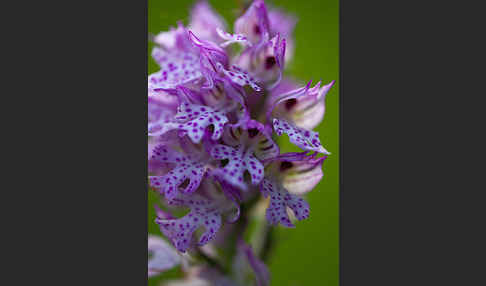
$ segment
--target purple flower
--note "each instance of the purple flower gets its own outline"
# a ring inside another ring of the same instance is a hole
[[[171,205],[189,207],[191,211],[188,214],[181,218],[175,219],[167,219],[159,217],[155,220],[160,226],[163,233],[171,239],[176,249],[184,253],[190,245],[194,231],[201,226],[204,227],[205,231],[201,236],[197,244],[200,245],[204,245],[214,237],[221,226],[221,217],[220,208],[214,203],[196,194],[188,196],[178,196],[167,202]]]
[[[247,37],[253,44],[257,44],[269,39],[270,26],[267,9],[263,0],[255,0],[250,6],[244,14],[236,20],[234,25],[235,29],[235,33],[243,35]]]
[[[294,123],[298,127],[308,129],[313,129],[323,120],[325,111],[325,99],[327,93],[335,83],[332,81],[328,84],[320,87],[320,82],[313,88],[309,89],[304,93],[295,97],[285,98],[281,100],[277,103],[273,112],[278,117]],[[283,79],[280,85],[275,89],[271,93],[274,98],[287,93],[290,91],[299,89],[296,83],[289,79]]]
[[[182,260],[182,258],[173,247],[159,237],[152,235],[148,235],[148,250],[151,257],[148,261],[148,277],[153,276],[172,268],[180,264]]]
[[[308,218],[310,209],[308,203],[296,194],[304,194],[311,190],[319,182],[323,175],[321,165],[326,157],[316,158],[316,154],[308,156],[305,152],[303,153],[287,153],[271,159],[266,176],[260,185],[260,190],[265,197],[270,197],[270,201],[269,206],[266,211],[266,217],[270,224],[281,224],[287,227],[294,227],[289,218],[287,212],[287,208],[291,209],[298,220],[302,220]]]
[[[264,126],[256,121],[250,120],[242,127],[228,127],[222,140],[224,144],[220,144],[216,145],[211,149],[210,154],[214,159],[221,160],[228,160],[228,163],[223,167],[218,168],[213,171],[213,175],[223,178],[224,181],[242,190],[246,191],[249,185],[258,185],[264,177],[264,168],[263,161],[270,158],[277,156],[279,152],[278,146],[265,131]],[[248,172],[249,180],[244,179],[245,172]]]
[[[195,155],[183,154],[163,144],[161,144],[154,149],[152,157],[148,161],[157,161],[163,163],[172,163],[176,166],[164,176],[151,176],[149,177],[151,185],[155,188],[159,189],[161,194],[164,194],[167,199],[170,200],[174,199],[180,193],[190,194],[196,191],[200,184],[207,170],[207,166],[200,156]],[[182,185],[187,182],[187,186],[183,189]]]
[[[208,126],[212,126],[213,134],[211,138],[215,140],[219,139],[222,134],[224,125],[228,120],[224,111],[216,110],[208,106],[192,104],[185,102],[179,106],[178,111],[171,119],[156,122],[161,126],[156,132],[153,132],[154,126],[149,127],[149,136],[156,136],[161,135],[171,130],[176,129],[180,130],[182,135],[187,134],[194,143],[200,143]]]
[[[329,152],[322,146],[318,133],[313,130],[323,118],[325,109],[325,96],[335,81],[321,87],[321,82],[311,86],[311,81],[302,87],[283,76],[289,46],[293,46],[292,34],[296,19],[278,10],[268,10],[263,0],[255,0],[244,14],[236,20],[234,34],[226,30],[229,25],[204,1],[198,1],[192,9],[189,26],[185,27],[180,23],[169,31],[158,34],[154,39],[156,45],[151,55],[161,69],[148,77],[148,130],[149,142],[148,157],[150,186],[161,195],[163,210],[158,208],[156,222],[164,236],[168,238],[179,252],[192,252],[216,238],[219,230],[234,222],[236,227],[224,232],[224,236],[231,235],[231,230],[246,227],[249,207],[256,201],[268,198],[266,219],[270,225],[295,226],[288,214],[289,209],[298,221],[309,217],[310,207],[302,196],[313,189],[323,177],[322,164]],[[269,280],[268,270],[248,245],[239,237],[238,250],[248,261],[255,274],[257,285],[267,285]],[[279,146],[274,140],[287,133],[290,142],[301,148],[304,152],[281,154]],[[171,251],[157,252],[149,265],[156,265],[161,271],[168,268]],[[225,281],[227,277],[219,273],[210,279]],[[232,44],[242,45],[242,52],[236,53]],[[202,279],[200,273],[187,283]],[[180,215],[179,209],[187,209],[186,215]],[[218,245],[227,240],[220,236]]]

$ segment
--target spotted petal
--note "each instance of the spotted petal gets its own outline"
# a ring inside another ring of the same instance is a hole
[[[183,188],[182,193],[189,194],[194,192],[199,186],[206,172],[206,167],[204,163],[199,160],[196,156],[185,155],[170,149],[163,145],[155,147],[151,160],[166,163],[175,163],[175,168],[170,171],[166,174],[162,176],[149,176],[151,186],[159,190],[160,193],[165,194],[166,198],[170,200],[177,196],[180,192],[179,188],[183,183],[188,182],[187,186]]]
[[[161,144],[161,143],[157,141],[152,138],[149,138],[148,143],[148,170],[151,174],[156,175],[161,175],[166,173],[172,169],[173,167],[171,163],[166,163],[159,160],[153,159],[155,156],[156,152],[160,154],[160,150],[158,149]],[[166,143],[168,142],[163,142]]]
[[[153,235],[148,235],[148,251],[152,256],[148,261],[148,276],[150,277],[158,274],[174,267],[181,263],[181,257],[174,248],[167,243],[162,239],[158,237]]]
[[[218,65],[218,69],[219,69],[234,83],[240,86],[250,85],[255,91],[261,91],[261,89],[254,78],[248,74],[248,72],[238,67],[233,65],[231,70],[226,70],[219,62]]]
[[[189,246],[194,232],[200,227],[204,227],[205,231],[201,236],[197,245],[203,245],[209,242],[215,235],[221,226],[221,216],[217,208],[209,201],[198,195],[192,195],[189,197],[185,197],[179,196],[168,203],[180,206],[185,206],[191,209],[189,213],[182,218],[174,219],[167,219],[158,217],[156,221],[160,226],[162,231],[169,237],[178,251],[185,252]]]
[[[176,121],[180,123],[185,122],[182,124],[178,125],[179,130],[183,130],[194,143],[199,143],[203,136],[204,132],[208,126],[212,125],[214,129],[211,139],[216,140],[220,138],[223,132],[223,128],[228,119],[223,111],[217,111],[210,107],[199,105],[184,103],[179,107],[179,111],[175,117]]]
[[[319,138],[319,134],[313,131],[307,130],[297,127],[290,123],[284,120],[275,118],[273,121],[273,125],[276,132],[280,137],[284,132],[288,135],[291,142],[304,150],[314,151],[326,154],[330,154],[321,144]]]
[[[182,135],[187,134],[194,143],[200,143],[206,129],[208,127],[212,125],[213,129],[212,139],[216,140],[220,138],[223,132],[223,128],[228,119],[224,112],[215,110],[211,107],[187,103],[187,102],[179,106],[178,111],[173,120],[160,123],[161,127],[155,132],[149,132],[149,136],[157,136],[174,129],[182,131]]]
[[[175,114],[175,110],[173,107],[173,102],[168,103],[168,101],[164,102],[160,100],[158,100],[154,97],[148,96],[148,132],[150,137],[152,134],[159,133],[164,128],[164,124],[168,122],[173,118]],[[168,98],[172,96],[167,95]]]
[[[198,79],[202,77],[199,59],[197,55],[187,52],[180,52],[176,51],[172,52],[167,52],[159,48],[155,47],[152,52],[152,56],[160,66],[161,70],[148,76],[149,89],[158,90],[158,89],[167,90],[175,89],[178,85],[182,85]]]
[[[301,198],[293,194],[291,194],[280,184],[271,179],[265,178],[260,185],[260,190],[265,197],[270,196],[270,202],[266,212],[266,217],[271,225],[278,225],[279,223],[287,227],[294,227],[287,213],[287,207],[291,209],[298,220],[302,220],[309,217],[309,206],[307,202]]]
[[[277,144],[272,140],[271,135],[267,134],[264,126],[256,120],[250,120],[245,122],[243,127],[235,126],[227,126],[222,138],[225,144],[232,146],[236,146],[242,143],[248,146],[251,146],[255,156],[258,160],[263,161],[276,157],[280,152]]]
[[[162,90],[156,91],[150,89],[148,90],[149,112],[149,120],[151,115],[151,108],[156,109],[160,111],[161,110],[175,114],[176,111],[179,104],[179,100],[177,96]]]
[[[247,186],[244,182],[244,174],[246,169],[249,172],[252,184],[256,185],[263,179],[264,171],[263,165],[260,162],[249,150],[245,150],[241,145],[234,147],[219,144],[212,148],[210,154],[213,158],[221,160],[228,159],[228,163],[223,167],[215,170],[214,174],[221,177],[230,184],[243,190],[247,190]]]

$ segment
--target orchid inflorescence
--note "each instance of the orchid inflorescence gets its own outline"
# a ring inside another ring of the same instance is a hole
[[[313,86],[311,81],[301,87],[283,75],[284,68],[292,56],[294,46],[292,34],[296,18],[275,9],[267,10],[263,0],[255,0],[234,24],[234,33],[228,32],[226,22],[203,0],[194,5],[188,27],[179,22],[177,27],[153,37],[154,46],[152,56],[161,70],[148,76],[149,185],[159,193],[166,209],[189,208],[189,213],[178,218],[169,211],[158,208],[156,222],[167,239],[172,243],[176,250],[152,235],[149,240],[149,249],[154,255],[149,262],[149,275],[153,275],[179,264],[182,259],[175,254],[193,250],[214,241],[223,224],[233,224],[240,220],[245,205],[262,197],[268,199],[265,217],[270,225],[294,227],[288,209],[298,221],[309,217],[309,205],[301,196],[313,189],[323,176],[321,165],[329,153],[322,145],[318,133],[311,130],[323,119],[325,108],[325,96],[335,81],[321,87],[321,81]],[[257,275],[258,284],[265,284],[261,261],[251,252],[251,248],[240,239],[238,249],[245,253]],[[287,134],[290,142],[302,149],[302,152],[281,153],[275,139]],[[196,239],[198,229],[204,230]]]

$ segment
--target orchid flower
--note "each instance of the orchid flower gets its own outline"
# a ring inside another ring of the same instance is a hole
[[[323,147],[318,132],[312,130],[324,119],[326,95],[335,82],[322,86],[320,81],[313,86],[311,81],[302,86],[283,75],[294,42],[292,34],[296,19],[280,10],[267,9],[264,0],[255,0],[235,22],[233,32],[229,31],[225,20],[213,10],[206,1],[198,1],[191,11],[189,24],[186,28],[180,21],[176,27],[155,36],[152,57],[161,69],[148,76],[148,141],[149,186],[160,195],[162,207],[157,207],[157,223],[162,234],[172,245],[157,237],[149,237],[149,251],[153,254],[149,261],[149,275],[155,275],[183,263],[180,254],[200,256],[207,262],[207,266],[191,265],[185,280],[170,282],[174,285],[241,285],[230,273],[241,272],[240,266],[225,267],[216,250],[211,258],[202,249],[211,245],[216,248],[232,242],[236,245],[226,245],[224,249],[232,249],[236,260],[241,258],[253,272],[255,285],[268,285],[270,278],[268,271],[255,248],[245,242],[242,235],[246,230],[252,208],[258,201],[267,203],[265,214],[267,224],[273,226],[295,227],[295,222],[310,218],[310,205],[304,198],[323,178],[322,164],[330,153]],[[291,143],[302,149],[300,153],[281,153],[277,140],[285,139],[285,133]],[[235,52],[234,45],[242,46],[241,52]]]

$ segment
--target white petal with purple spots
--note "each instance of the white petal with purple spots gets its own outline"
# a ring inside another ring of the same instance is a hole
[[[199,160],[181,154],[173,150],[169,150],[166,146],[161,145],[154,148],[153,155],[150,160],[166,163],[176,163],[175,168],[170,171],[166,174],[162,176],[149,176],[151,186],[159,190],[159,192],[164,194],[168,200],[175,198],[180,192],[187,194],[193,193],[199,186],[206,172],[206,167],[204,163]],[[187,185],[181,190],[181,186],[187,181]]]
[[[149,136],[155,136],[164,134],[164,133],[174,129],[178,129],[182,131],[182,135],[187,134],[194,143],[200,143],[206,129],[208,127],[212,125],[213,127],[212,139],[215,140],[219,139],[223,133],[223,127],[228,122],[228,118],[226,117],[225,112],[217,111],[212,108],[207,106],[185,103],[184,103],[179,106],[178,111],[172,121],[160,121],[149,125]]]
[[[148,99],[148,135],[153,136],[160,133],[164,133],[164,127],[165,123],[169,122],[171,118],[173,118],[175,114],[175,108],[173,108],[173,104],[168,100],[165,102],[161,101],[149,96]]]
[[[298,196],[291,194],[279,184],[265,178],[260,185],[260,189],[263,195],[266,197],[270,196],[270,202],[266,212],[266,217],[271,225],[278,225],[279,223],[287,227],[295,227],[290,220],[287,211],[287,207],[291,208],[297,220],[302,220],[309,217],[309,206],[307,202]]]
[[[184,130],[194,143],[199,143],[203,136],[205,129],[212,124],[213,128],[212,140],[216,140],[220,138],[223,132],[224,125],[228,122],[228,118],[226,117],[225,113],[221,111],[217,111],[210,107],[185,103],[180,106],[175,118],[177,122],[185,122],[182,124],[178,125],[179,130]]]
[[[248,85],[256,91],[261,91],[261,89],[254,78],[249,75],[247,71],[244,71],[244,70],[233,65],[231,70],[226,70],[219,62],[218,64],[218,68],[233,82],[240,86],[243,86]]]
[[[228,159],[227,165],[214,171],[215,174],[221,176],[226,181],[232,185],[244,190],[248,189],[244,180],[244,174],[246,169],[250,175],[252,184],[255,185],[259,183],[263,178],[264,172],[264,168],[260,161],[248,150],[246,150],[241,146],[232,147],[223,145],[217,145],[212,148],[210,153],[213,158],[222,160],[224,159]]]
[[[281,119],[273,119],[273,125],[276,133],[280,136],[284,133],[288,135],[291,142],[304,150],[314,151],[326,154],[330,154],[321,144],[319,138],[319,134],[313,131],[307,130],[297,127],[286,121]]]
[[[157,47],[152,51],[152,56],[162,69],[154,74],[149,75],[148,80],[149,84],[149,88],[156,90],[159,89],[174,89],[178,86],[193,81],[202,77],[200,66],[199,57],[194,54],[186,52],[173,52],[169,53]]]
[[[157,218],[155,222],[160,225],[162,232],[170,238],[177,250],[184,252],[186,251],[190,244],[194,231],[200,227],[204,227],[205,231],[201,236],[197,245],[203,245],[209,242],[215,235],[221,226],[221,216],[217,208],[209,201],[197,195],[193,195],[189,197],[178,197],[168,202],[172,204],[189,207],[191,210],[188,214],[181,218],[177,219],[171,219]]]

